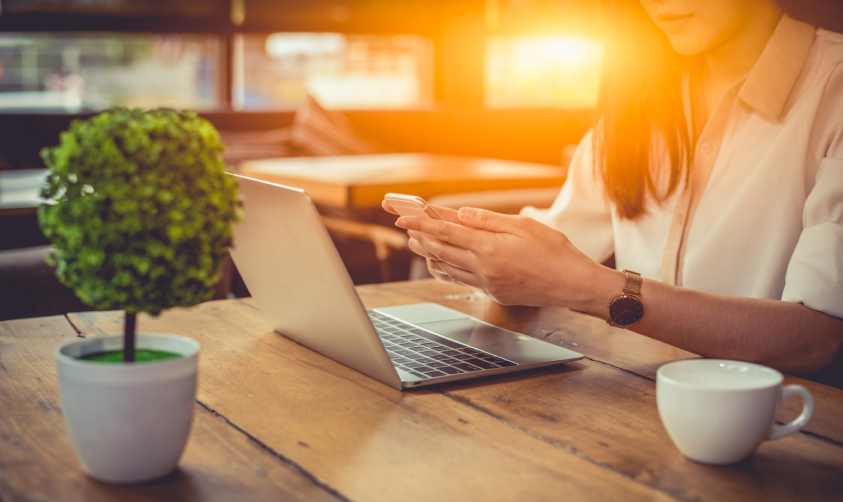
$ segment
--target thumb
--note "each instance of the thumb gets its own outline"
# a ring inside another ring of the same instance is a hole
[[[514,222],[510,220],[514,217],[482,209],[464,207],[459,210],[458,215],[462,224],[467,227],[502,233],[513,233]]]

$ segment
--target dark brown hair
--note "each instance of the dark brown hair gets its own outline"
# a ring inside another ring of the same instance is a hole
[[[592,138],[595,170],[603,180],[608,195],[621,218],[634,219],[646,212],[645,201],[649,192],[659,202],[665,199],[687,180],[692,149],[682,97],[681,82],[683,72],[691,69],[697,58],[682,57],[672,49],[667,38],[650,19],[638,0],[605,0],[607,26],[596,120]],[[780,0],[781,7],[792,17],[834,31],[843,31],[843,3],[839,0]],[[650,168],[655,140],[660,141],[669,154],[671,165],[666,190],[657,190]]]
[[[660,134],[670,155],[671,167],[667,192],[660,196],[665,197],[674,191],[689,169],[690,140],[683,106],[681,85],[682,71],[687,63],[671,48],[667,38],[650,19],[637,0],[615,0],[606,2],[607,29],[598,102],[598,119],[594,129],[592,145],[596,170],[601,175],[610,198],[615,204],[620,217],[634,219],[644,213],[646,193],[657,194],[650,168],[653,136]]]

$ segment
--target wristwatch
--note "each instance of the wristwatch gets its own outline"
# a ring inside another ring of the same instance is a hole
[[[608,324],[625,329],[637,323],[644,316],[644,309],[640,300],[642,279],[640,274],[628,270],[624,270],[626,277],[626,282],[621,294],[615,298],[608,304],[609,312]]]

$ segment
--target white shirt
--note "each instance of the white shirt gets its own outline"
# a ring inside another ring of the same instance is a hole
[[[550,210],[526,207],[521,212],[565,233],[574,245],[594,260],[603,261],[615,254],[617,268],[633,270],[648,278],[712,293],[795,302],[843,319],[843,36],[784,17],[749,74],[726,90],[697,142],[687,191],[681,187],[660,205],[650,197],[645,214],[634,220],[619,219],[605,193],[602,181],[593,168],[590,132],[581,142],[569,168],[569,177]],[[668,156],[659,155],[669,165]]]

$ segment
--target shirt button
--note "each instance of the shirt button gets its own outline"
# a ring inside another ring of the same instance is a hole
[[[704,143],[701,145],[701,149],[702,153],[706,154],[710,154],[713,150],[712,146],[708,143]]]

